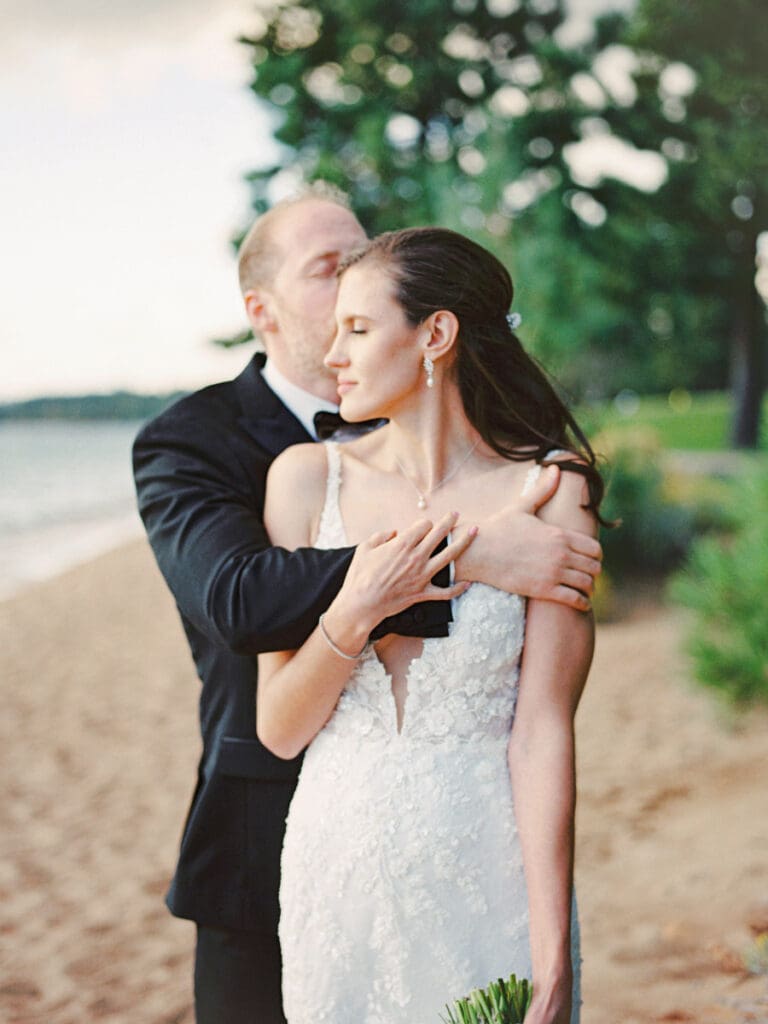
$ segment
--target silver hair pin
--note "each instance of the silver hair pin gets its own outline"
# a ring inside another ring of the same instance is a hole
[[[520,313],[516,312],[510,312],[506,314],[506,318],[509,328],[514,331],[522,324],[522,317]]]

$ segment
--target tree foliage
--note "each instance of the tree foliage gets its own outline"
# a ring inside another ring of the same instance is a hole
[[[593,113],[571,88],[575,76],[589,76],[593,49],[563,50],[553,40],[564,19],[561,0],[485,0],[458,0],[453,5],[437,0],[410,4],[397,0],[316,0],[264,7],[263,35],[245,40],[253,49],[255,93],[282,113],[274,137],[288,148],[286,158],[307,179],[322,177],[349,191],[363,224],[373,232],[402,226],[403,221],[439,221],[498,238],[508,234],[512,219],[558,185],[574,186],[563,148],[581,139],[578,116]],[[252,174],[256,209],[266,206],[266,188],[283,163]]]
[[[655,206],[667,227],[668,246],[681,257],[670,280],[667,294],[681,296],[688,305],[703,312],[702,324],[729,340],[731,381],[737,404],[732,438],[737,445],[755,447],[758,440],[761,400],[765,385],[767,340],[765,306],[756,286],[756,261],[759,235],[768,230],[768,76],[764,73],[768,45],[768,25],[762,0],[682,0],[672,5],[663,0],[641,0],[626,38],[644,54],[637,82],[648,114],[648,132],[669,159],[669,183],[660,191]],[[682,65],[694,71],[696,83],[689,96],[679,96],[672,87]]]
[[[765,514],[768,503],[768,478],[764,474],[744,481],[734,503],[734,510],[737,520],[734,535],[726,537],[704,537],[696,541],[685,569],[674,579],[671,591],[673,598],[694,611],[688,645],[698,680],[736,703],[768,702],[768,607],[764,599],[765,581],[768,570],[768,521]]]
[[[401,0],[313,0],[264,7],[262,32],[246,40],[254,58],[254,92],[277,113],[276,139],[285,146],[280,163],[251,174],[257,211],[267,207],[270,183],[288,167],[304,179],[325,178],[347,190],[365,227],[372,232],[419,223],[436,223],[462,230],[497,252],[523,284],[520,306],[526,322],[526,340],[573,392],[613,392],[647,363],[648,329],[641,314],[624,303],[625,288],[611,295],[604,260],[606,245],[597,239],[608,208],[629,186],[607,177],[585,186],[575,176],[567,153],[595,128],[596,110],[614,102],[594,69],[621,29],[621,19],[606,18],[592,38],[576,48],[558,44],[566,17],[561,0],[461,0],[408,4]]]
[[[310,0],[268,3],[261,4],[262,28],[246,39],[254,64],[253,90],[275,113],[275,138],[283,145],[279,163],[250,174],[255,210],[267,208],[276,180],[288,173],[305,180],[325,178],[349,192],[354,208],[370,233],[420,223],[437,223],[464,231],[499,254],[519,283],[524,339],[576,396],[606,395],[629,385],[645,392],[680,386],[722,388],[728,373],[728,339],[746,336],[736,322],[747,307],[753,311],[751,339],[760,336],[762,308],[754,288],[754,240],[766,205],[755,172],[767,158],[765,85],[753,84],[755,54],[740,52],[739,31],[719,9],[719,0],[644,0],[630,25],[616,14],[599,19],[590,38],[569,46],[563,0]],[[591,172],[575,157],[587,144],[620,144],[631,171],[653,158],[669,179],[657,192],[641,190],[607,172]],[[682,61],[695,68],[696,90],[680,87]],[[755,11],[761,0],[734,0],[741,16]],[[623,62],[630,71],[621,89],[610,70]],[[718,54],[711,32],[729,42],[727,55]],[[729,145],[717,152],[717,139],[724,123]],[[688,24],[714,18],[715,29]],[[745,304],[751,259],[751,306]],[[729,75],[733,94],[722,91]]]

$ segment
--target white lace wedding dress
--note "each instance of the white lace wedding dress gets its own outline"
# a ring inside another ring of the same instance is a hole
[[[370,653],[357,665],[330,719],[308,748],[288,817],[282,860],[280,939],[283,953],[283,995],[288,1024],[438,1024],[447,1003],[510,973],[531,978],[526,890],[507,762],[507,746],[514,715],[519,664],[525,628],[525,600],[477,583],[455,601],[450,637],[424,640],[423,653],[409,665],[402,729],[399,733],[391,680],[376,653]],[[329,467],[328,487],[316,547],[339,547],[348,544],[339,510],[340,454],[335,443],[327,443]],[[574,915],[573,956],[575,976],[573,1024],[579,1021],[579,970],[578,931]]]

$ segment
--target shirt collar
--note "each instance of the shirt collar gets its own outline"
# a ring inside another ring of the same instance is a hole
[[[269,387],[295,417],[300,421],[311,437],[316,437],[313,419],[316,412],[320,411],[337,412],[339,406],[308,392],[290,381],[282,374],[268,357],[261,371],[263,378]]]

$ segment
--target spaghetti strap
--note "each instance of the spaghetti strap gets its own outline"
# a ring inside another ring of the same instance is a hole
[[[528,471],[525,478],[521,492],[523,496],[528,494],[537,481],[540,475],[542,467],[540,462],[536,462]],[[566,450],[560,449],[551,449],[543,458],[548,459],[553,458],[559,455],[565,455],[569,454]]]
[[[326,453],[328,468],[325,499],[320,518],[318,532],[314,546],[323,548],[344,547],[348,545],[340,508],[339,501],[341,482],[341,454],[338,442],[328,440],[323,443]]]
[[[327,508],[330,505],[338,505],[339,494],[341,482],[341,455],[338,443],[330,440],[325,442],[325,446],[328,465],[328,471],[325,504]]]

